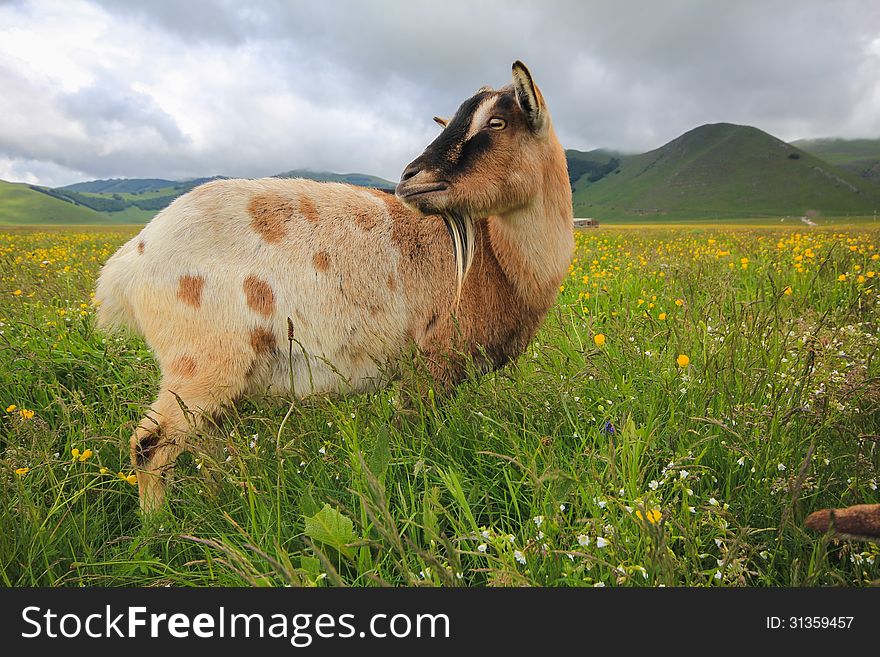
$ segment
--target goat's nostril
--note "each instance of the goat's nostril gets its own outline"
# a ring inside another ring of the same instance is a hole
[[[401,176],[401,182],[407,181],[417,175],[421,171],[421,167],[415,164],[411,164],[404,170]]]

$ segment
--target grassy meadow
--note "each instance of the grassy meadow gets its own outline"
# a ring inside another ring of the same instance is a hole
[[[166,511],[143,523],[128,457],[128,437],[155,394],[159,371],[139,338],[96,332],[89,298],[100,265],[135,229],[6,230],[0,233],[0,578],[3,586],[164,585],[742,586],[865,585],[880,580],[877,545],[828,539],[803,529],[804,515],[819,508],[880,501],[880,362],[880,228],[868,223],[826,228],[716,225],[603,227],[577,233],[577,251],[558,301],[527,353],[505,369],[464,384],[450,400],[423,399],[405,416],[397,412],[400,388],[343,399],[248,401],[231,411],[213,431],[222,451],[182,457]]]

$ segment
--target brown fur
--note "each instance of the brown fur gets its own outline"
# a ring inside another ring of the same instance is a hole
[[[318,251],[313,257],[313,263],[316,270],[321,272],[325,272],[329,269],[330,263],[330,258],[329,254],[325,251]]]
[[[253,311],[267,318],[273,314],[275,307],[275,295],[270,285],[265,281],[255,276],[251,275],[244,280],[243,287],[248,307]]]
[[[306,195],[302,195],[299,200],[299,212],[305,220],[311,223],[316,223],[320,221],[320,215],[313,200]]]
[[[447,390],[461,381],[465,374],[464,367],[467,358],[472,358],[480,370],[485,371],[500,368],[523,351],[536,332],[546,311],[546,307],[526,309],[499,262],[491,241],[492,225],[498,218],[491,218],[477,223],[474,261],[463,286],[458,313],[452,313],[442,304],[432,308],[420,331],[416,331],[418,345],[427,356],[429,371],[441,386]]]
[[[191,377],[195,373],[197,365],[195,359],[190,356],[181,356],[174,359],[169,366],[169,372],[176,376],[185,377]]]
[[[816,531],[826,532],[831,528],[838,534],[856,537],[880,537],[880,504],[867,504],[838,509],[824,509],[810,514],[804,522],[807,527]]]
[[[201,307],[201,298],[204,285],[204,278],[200,276],[183,275],[179,280],[177,296],[183,302],[195,308]]]
[[[145,248],[145,243],[143,240],[139,240],[137,247],[137,251],[139,255],[143,255]]]
[[[362,229],[368,231],[373,229],[382,219],[379,208],[372,205],[358,205],[352,204],[345,209],[347,215],[353,217],[356,224]]]
[[[262,328],[257,328],[250,331],[250,343],[253,350],[256,355],[262,355],[270,353],[277,349],[277,345],[275,336],[272,332]]]
[[[394,292],[396,289],[396,285],[393,274],[388,274],[387,280],[386,281],[386,285],[389,290],[389,291]]]
[[[248,211],[251,216],[251,226],[267,243],[279,243],[287,233],[287,223],[296,212],[297,208],[291,199],[276,193],[266,193],[253,196],[248,205]]]

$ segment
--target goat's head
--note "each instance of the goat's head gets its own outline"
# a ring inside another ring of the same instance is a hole
[[[407,204],[426,214],[457,215],[475,218],[504,213],[527,204],[542,185],[542,162],[546,161],[548,149],[561,149],[552,134],[549,115],[542,96],[525,65],[518,61],[513,64],[513,80],[511,84],[497,90],[485,86],[461,105],[451,120],[434,118],[444,129],[421,155],[407,166],[396,189],[397,196]]]

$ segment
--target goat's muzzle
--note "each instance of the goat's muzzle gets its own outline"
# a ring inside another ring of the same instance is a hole
[[[446,191],[449,187],[448,181],[434,179],[430,172],[424,169],[418,158],[404,169],[401,179],[395,190],[396,195],[406,203],[424,212],[432,211],[437,209],[431,199],[433,194]]]

